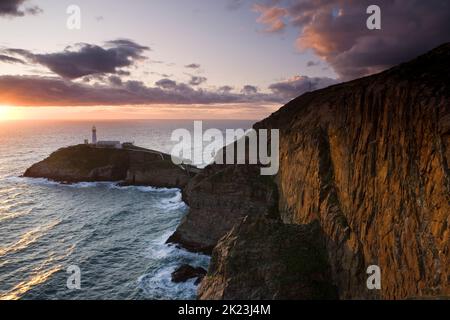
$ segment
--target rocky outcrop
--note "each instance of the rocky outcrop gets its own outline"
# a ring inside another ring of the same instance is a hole
[[[379,74],[306,94],[294,100],[269,118],[257,124],[256,128],[281,128],[280,169],[277,179],[280,200],[279,209],[285,223],[305,224],[318,219],[327,238],[327,249],[332,267],[333,280],[339,289],[340,298],[368,298],[375,294],[366,288],[365,271],[369,265],[379,265],[382,272],[382,289],[379,293],[380,298],[395,299],[422,296],[450,295],[450,170],[450,44],[446,44],[415,60]]]
[[[193,178],[186,187],[183,193],[184,199],[190,208],[189,213],[184,218],[174,234],[169,238],[168,243],[176,243],[192,251],[210,254],[220,238],[230,231],[234,225],[244,217],[250,215],[274,216],[277,210],[277,193],[276,186],[270,178],[259,176],[259,166],[241,165],[232,166],[220,165],[211,165]]]
[[[177,283],[186,282],[186,281],[194,278],[196,279],[195,284],[199,284],[202,279],[203,279],[207,272],[206,270],[200,267],[195,268],[189,265],[183,265],[178,268],[171,274],[171,278],[172,282]]]
[[[199,299],[208,299],[243,300],[250,299],[254,300],[287,299],[295,300],[314,299],[337,299],[336,289],[331,284],[331,271],[320,225],[317,221],[308,225],[287,225],[279,221],[257,216],[250,216],[245,218],[238,224],[215,247],[209,272],[202,282],[199,288]]]
[[[60,149],[53,153],[46,159],[30,167],[24,174],[25,177],[44,178],[66,183],[97,181],[123,181],[124,184],[141,185],[149,185],[157,187],[172,187],[181,188],[185,186],[189,180],[190,176],[188,172],[173,164],[169,155],[164,154],[141,148],[129,149],[99,148],[88,145],[78,145]]]

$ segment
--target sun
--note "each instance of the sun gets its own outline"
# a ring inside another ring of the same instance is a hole
[[[19,116],[14,107],[4,105],[0,105],[0,121],[4,121],[17,119],[18,117]]]
[[[9,118],[10,111],[10,107],[6,106],[0,106],[0,121],[3,120],[8,120]]]

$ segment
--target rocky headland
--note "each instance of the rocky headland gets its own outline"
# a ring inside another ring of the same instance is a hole
[[[32,166],[24,172],[24,177],[45,178],[59,182],[68,183],[102,181],[120,181],[125,185],[150,185],[155,187],[184,188],[193,174],[190,169],[199,171],[189,166],[182,167],[173,164],[170,155],[147,149],[136,147],[118,149],[114,148],[103,148],[85,144],[60,149],[53,153],[46,159]]]

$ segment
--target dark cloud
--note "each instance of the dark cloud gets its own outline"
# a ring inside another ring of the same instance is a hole
[[[54,73],[66,79],[74,79],[83,77],[88,75],[103,74],[108,74],[129,75],[128,71],[121,69],[133,66],[139,61],[146,59],[143,55],[144,52],[150,50],[148,47],[142,46],[130,40],[122,39],[106,42],[105,47],[95,45],[82,43],[72,47],[66,48],[63,52],[44,54],[35,54],[29,51],[21,49],[5,49],[5,53],[18,55],[28,60],[29,62],[43,65],[50,69]]]
[[[320,64],[320,62],[310,61],[307,62],[307,67],[312,67],[321,65]]]
[[[269,5],[261,7],[259,21],[267,25],[269,30],[279,23],[280,19],[276,15],[269,19],[271,12],[286,10],[286,22],[289,26],[298,28],[299,34],[297,41],[297,45],[300,50],[311,49],[331,65],[342,79],[350,79],[378,72],[397,64],[407,61],[437,46],[450,40],[450,1],[444,0],[390,0],[378,2],[382,15],[382,30],[367,30],[366,21],[369,16],[366,12],[368,6],[374,4],[372,0],[278,0],[268,1]]]
[[[185,68],[194,69],[198,69],[202,66],[200,64],[192,63],[193,64],[186,65]]]
[[[124,81],[116,75],[112,75],[107,78],[92,76],[84,77],[82,82],[76,82],[54,77],[16,76],[0,76],[0,103],[25,106],[81,106],[116,105],[187,104],[219,104],[242,103],[254,103],[255,105],[269,103],[284,103],[305,92],[317,89],[334,83],[334,80],[316,78],[298,77],[270,85],[271,93],[260,93],[256,87],[249,85],[245,86],[240,93],[232,93],[233,87],[225,86],[215,90],[196,89],[188,84],[178,82],[165,78],[156,82],[154,87],[148,86],[142,82],[132,80]]]
[[[218,92],[225,94],[227,94],[231,92],[234,88],[230,86],[221,86],[218,90]]]
[[[25,61],[22,60],[17,58],[12,57],[5,55],[0,54],[0,62],[11,63],[16,63],[25,64]]]
[[[258,92],[258,88],[254,86],[250,85],[245,85],[241,91],[242,94],[247,95],[253,95],[257,93]]]
[[[1,0],[0,3],[0,16],[22,17],[28,14],[33,15],[35,15],[43,11],[38,7],[36,6],[26,7],[24,8],[22,7],[24,3],[29,2],[26,0]]]
[[[191,80],[189,82],[190,85],[193,86],[197,86],[202,84],[207,81],[207,78],[205,77],[195,76],[191,76]]]
[[[156,82],[155,85],[164,89],[172,89],[176,88],[177,84],[176,81],[175,81],[165,78],[166,79],[162,79]]]
[[[328,78],[318,78],[316,77],[312,78],[304,76],[296,76],[291,79],[273,84],[268,87],[277,95],[281,98],[288,100],[298,96],[306,92],[309,92],[324,88],[334,84],[338,83],[338,81],[334,79]]]
[[[90,85],[72,82],[58,78],[7,76],[0,76],[0,102],[8,101],[9,104],[28,106],[84,106],[107,105],[129,105],[152,104],[207,104],[220,103],[249,102],[260,97],[244,97],[240,95],[224,95],[214,92],[193,89],[187,85],[170,82],[165,79],[158,83],[159,87],[148,87],[138,81],[117,82],[113,85]]]
[[[110,76],[108,79],[110,84],[114,86],[122,86],[123,83],[121,78],[117,76]]]

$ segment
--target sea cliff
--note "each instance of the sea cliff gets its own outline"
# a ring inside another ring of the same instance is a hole
[[[200,286],[199,295],[200,299],[238,299],[246,297],[263,298],[272,297],[309,298],[305,296],[291,294],[291,284],[271,286],[271,278],[280,276],[289,279],[294,275],[285,270],[279,274],[276,254],[267,254],[267,246],[274,247],[271,232],[280,227],[279,220],[288,228],[318,222],[327,257],[322,260],[323,271],[330,267],[330,280],[340,299],[397,299],[450,296],[450,70],[450,44],[446,44],[414,60],[378,74],[305,94],[292,101],[268,118],[256,124],[255,129],[280,129],[280,172],[272,178],[277,190],[259,189],[260,198],[248,191],[253,189],[249,181],[257,181],[259,172],[228,166],[206,168],[202,175],[189,183],[187,201],[194,205],[172,239],[192,250],[214,247],[210,270]],[[369,290],[366,284],[367,278],[366,269],[372,265],[380,266],[382,290]],[[266,218],[270,211],[273,218],[272,227],[242,222],[242,216]],[[302,261],[302,252],[295,240],[289,242],[283,239],[291,258]],[[305,288],[316,275],[310,270],[309,278],[303,272]],[[276,198],[277,210],[271,209]],[[258,230],[269,236],[258,235]],[[294,229],[285,232],[295,233]]]

